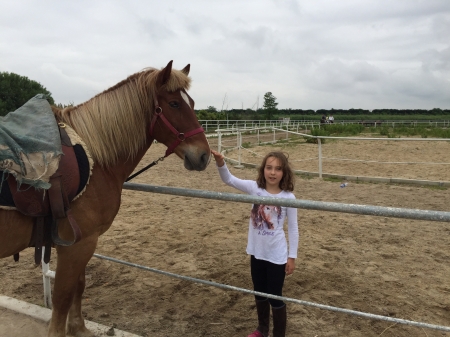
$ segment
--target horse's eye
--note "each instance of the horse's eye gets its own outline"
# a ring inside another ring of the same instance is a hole
[[[173,108],[177,108],[179,107],[179,103],[176,101],[170,101],[169,104],[169,106]]]

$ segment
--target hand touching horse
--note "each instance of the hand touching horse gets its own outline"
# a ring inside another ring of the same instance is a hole
[[[94,336],[85,326],[81,310],[81,300],[85,285],[85,268],[94,253],[99,236],[109,229],[120,207],[123,183],[136,167],[155,139],[168,147],[166,154],[174,153],[183,160],[186,169],[201,171],[207,167],[210,159],[210,151],[208,143],[194,112],[194,102],[186,92],[190,87],[189,65],[180,71],[172,69],[172,60],[168,65],[160,70],[150,68],[137,73],[84,103],[77,106],[60,110],[53,108],[56,120],[70,127],[83,141],[93,160],[93,167],[89,182],[83,193],[70,204],[72,215],[76,220],[81,233],[81,239],[74,244],[67,246],[56,245],[57,261],[52,304],[52,316],[48,333],[48,337],[64,337],[67,333],[79,337]],[[31,240],[33,228],[33,219],[15,210],[0,209],[0,257],[7,257],[17,253],[28,247]],[[66,218],[59,223],[59,236],[63,239],[71,239],[73,235],[71,225]]]

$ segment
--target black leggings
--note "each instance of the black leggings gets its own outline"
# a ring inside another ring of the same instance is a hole
[[[251,274],[254,287],[254,291],[280,296],[282,296],[282,290],[285,278],[285,264],[281,265],[276,264],[263,260],[258,260],[252,254],[250,263],[251,267]],[[269,298],[269,301],[272,307],[276,308],[284,306],[284,301]],[[259,301],[267,299],[268,298],[255,295],[255,299]]]

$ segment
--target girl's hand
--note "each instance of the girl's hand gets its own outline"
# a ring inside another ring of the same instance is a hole
[[[211,150],[212,155],[213,155],[218,167],[222,167],[223,166],[225,162],[224,161],[224,156],[220,153],[214,150]]]
[[[286,276],[290,275],[294,272],[295,266],[295,259],[293,258],[288,258],[288,260],[286,264],[285,270],[286,274]]]

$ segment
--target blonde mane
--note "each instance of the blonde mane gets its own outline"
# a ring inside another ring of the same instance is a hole
[[[60,110],[54,109],[57,121],[65,123],[72,127],[85,143],[89,150],[95,162],[101,166],[106,167],[116,164],[119,158],[129,157],[133,158],[142,147],[146,145],[147,128],[154,109],[154,96],[156,92],[156,80],[160,71],[153,68],[147,68],[142,71],[130,76],[125,80],[97,95],[88,101],[77,106]],[[191,79],[181,71],[172,69],[170,79],[161,89],[171,92],[181,89],[189,90]]]

